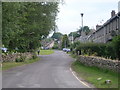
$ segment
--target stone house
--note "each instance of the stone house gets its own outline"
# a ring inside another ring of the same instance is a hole
[[[111,18],[105,22],[102,26],[98,26],[97,24],[96,29],[96,31],[92,33],[88,39],[89,42],[103,43],[107,43],[107,42],[111,41],[114,36],[120,35],[120,13],[119,11],[116,15],[114,9],[111,13]]]

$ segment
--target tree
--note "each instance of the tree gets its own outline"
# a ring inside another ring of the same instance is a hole
[[[60,41],[63,34],[59,32],[54,32],[51,38],[56,39],[59,41],[59,39]]]
[[[72,32],[68,35],[70,36],[74,35],[73,36],[74,39],[81,36],[80,35],[76,30],[76,32]]]
[[[62,46],[61,44],[62,48],[66,48],[69,47],[69,40],[67,35],[65,35],[67,34],[63,35],[62,40]]]
[[[84,31],[86,35],[88,35],[90,31],[89,27],[88,26],[84,26],[83,29],[83,33]],[[81,35],[82,27],[80,27],[77,32]]]
[[[87,36],[89,34],[90,30],[88,26],[84,26],[83,30]]]
[[[56,24],[55,22],[58,11],[58,4],[60,3],[46,2],[33,2],[35,3],[27,2],[3,2],[2,5],[3,6],[2,9],[2,21],[3,33],[2,38],[4,46],[8,48],[11,51],[15,49],[16,48],[18,48],[20,52],[32,51],[40,46],[40,42],[42,37],[47,37],[51,31],[54,31],[55,26],[56,28]]]

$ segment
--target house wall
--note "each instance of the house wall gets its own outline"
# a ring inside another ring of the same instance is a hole
[[[109,19],[104,25],[99,28],[98,27],[98,31],[97,29],[92,35],[91,33],[91,37],[88,38],[89,42],[102,43],[106,43],[111,40],[112,40],[113,37],[119,35],[120,35],[120,15],[118,13],[117,15]],[[119,16],[117,16],[118,14]]]

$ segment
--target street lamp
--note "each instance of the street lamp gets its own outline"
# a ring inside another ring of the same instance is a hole
[[[81,18],[82,30],[83,32],[83,15],[85,14],[81,13]]]
[[[82,26],[81,37],[83,36],[83,15],[85,14],[81,13],[81,22]],[[83,42],[85,41],[83,40],[82,40]],[[81,53],[82,55],[82,50]],[[83,39],[83,38],[82,37],[82,39]]]

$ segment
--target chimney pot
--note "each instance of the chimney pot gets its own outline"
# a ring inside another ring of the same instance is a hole
[[[115,10],[112,10],[111,15],[111,17],[115,16],[116,12],[115,14]]]

